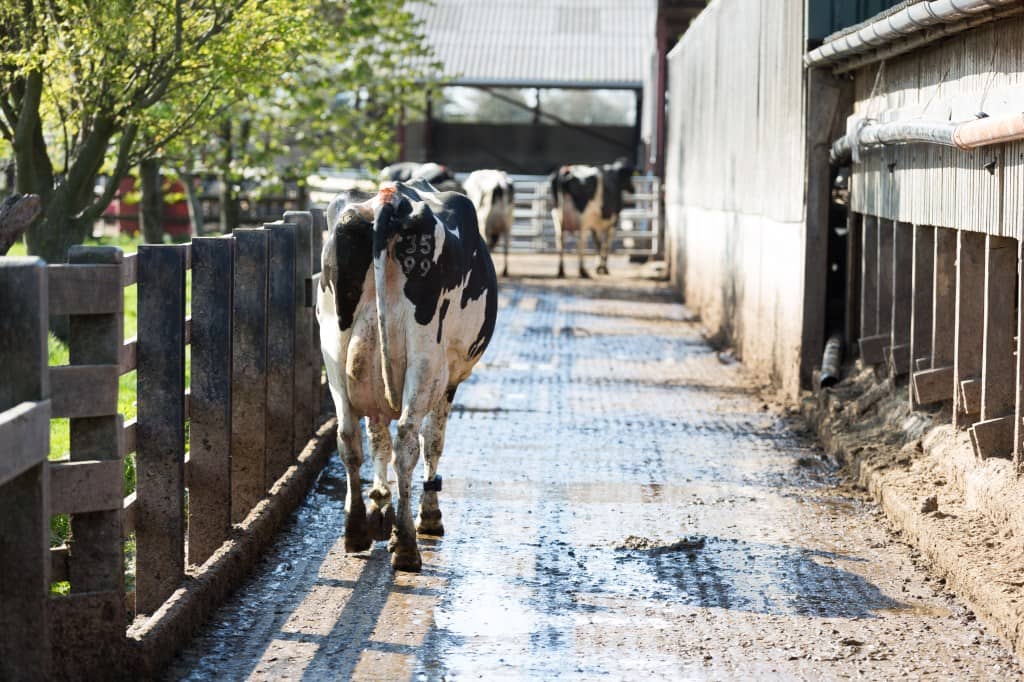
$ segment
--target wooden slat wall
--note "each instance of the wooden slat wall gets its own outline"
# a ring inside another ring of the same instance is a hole
[[[730,0],[712,4],[701,14],[669,56],[671,102],[667,156],[666,190],[668,203],[768,217],[779,222],[795,222],[803,220],[803,176],[804,146],[802,52],[803,44],[803,3],[798,0],[783,0],[769,9],[758,0]]]
[[[935,225],[1019,239],[1024,235],[1024,143],[1017,142],[967,152],[933,145],[911,145],[868,152],[862,156],[862,163],[854,165],[851,181],[851,208],[857,212],[920,225]],[[1007,89],[1024,87],[1024,51],[1019,49],[1020,35],[1024,34],[1024,17],[1015,17],[988,24],[950,40],[856,71],[856,116],[879,117],[898,108],[914,108],[924,119],[967,121],[976,113],[998,107],[1001,93]]]

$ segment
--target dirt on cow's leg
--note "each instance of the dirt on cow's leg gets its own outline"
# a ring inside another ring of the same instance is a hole
[[[508,277],[509,272],[508,267],[509,254],[511,237],[511,227],[510,225],[504,235],[504,242],[503,246],[504,254],[504,264],[502,273],[502,277]]]
[[[601,275],[608,275],[609,271],[607,266],[610,249],[614,234],[614,227],[609,227],[605,232],[603,238],[599,239],[599,264],[596,272]]]
[[[412,474],[419,457],[419,438],[420,424],[413,420],[403,416],[398,425],[398,442],[395,451],[394,465],[398,482],[398,498],[395,523],[388,549],[392,554],[392,568],[400,571],[419,572],[421,568],[421,559],[417,544],[416,533],[411,510],[411,486]]]
[[[346,502],[345,551],[351,553],[364,551],[370,548],[372,541],[368,531],[365,506],[362,496],[360,475],[359,471],[363,461],[362,443],[358,422],[349,418],[339,425],[338,438],[338,447],[340,456],[346,468],[347,487]]]
[[[366,517],[370,536],[374,540],[388,540],[394,527],[395,514],[391,491],[387,481],[387,465],[393,454],[392,442],[387,424],[367,419],[370,446],[374,467],[374,484],[368,495],[369,501]]]
[[[561,215],[559,209],[553,209],[551,213],[555,228],[556,246],[558,253],[558,267],[557,278],[565,278],[564,261],[565,244],[564,237],[564,228],[561,221]]]
[[[440,480],[437,476],[439,460],[443,450],[447,423],[451,405],[447,400],[441,400],[424,422],[422,434],[422,446],[424,461],[424,490],[420,499],[420,508],[416,523],[418,533],[431,536],[444,536],[444,528],[438,502],[438,490]]]
[[[581,228],[578,234],[577,244],[579,267],[579,277],[582,279],[589,279],[590,275],[584,265],[584,261],[586,246],[586,240],[589,232],[581,227]]]

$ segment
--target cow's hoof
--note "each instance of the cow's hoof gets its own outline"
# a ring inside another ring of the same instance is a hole
[[[607,267],[603,265],[599,265],[596,271],[598,275],[608,275],[609,273],[608,269]]]
[[[373,540],[386,540],[390,537],[395,521],[395,513],[393,505],[389,503],[382,508],[378,507],[375,503],[371,502],[367,515],[367,523],[369,528],[369,532]]]
[[[426,515],[421,511],[416,521],[416,527],[419,534],[430,536],[437,536],[439,537],[444,535],[444,529],[441,512],[439,510],[435,512],[428,512]]]
[[[362,533],[351,533],[346,530],[345,539],[345,549],[346,553],[356,553],[368,550],[372,545],[373,541],[369,534],[364,529]]]
[[[391,561],[394,570],[399,571],[419,573],[422,567],[421,557],[418,550],[415,546],[410,548],[401,548],[393,553]]]
[[[590,274],[584,269],[582,267],[579,271],[579,277],[582,279],[589,279],[591,278]]]
[[[509,276],[508,269],[506,268],[504,269],[503,270],[501,275],[503,278],[507,278]]]
[[[372,544],[372,539],[366,521],[365,510],[362,508],[350,511],[347,517],[345,527],[345,550],[349,553],[354,553],[364,551],[370,548]]]
[[[565,278],[565,274],[564,269],[560,268],[556,276],[557,278],[561,279]]]

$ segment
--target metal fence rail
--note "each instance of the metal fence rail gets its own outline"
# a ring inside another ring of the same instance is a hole
[[[635,191],[624,195],[624,208],[620,215],[613,252],[642,256],[659,255],[664,236],[660,197],[662,188],[661,178],[651,176],[637,176],[632,179]],[[511,251],[523,253],[556,253],[555,231],[551,211],[550,177],[546,175],[512,175],[515,191],[515,221],[512,234]],[[310,198],[323,208],[338,192],[354,189],[365,191],[376,185],[371,180],[339,176],[317,176],[310,184]],[[575,238],[568,236],[566,250],[575,251]],[[459,173],[456,177],[463,182],[469,174]],[[587,248],[593,253],[593,243]]]
[[[624,194],[624,209],[620,214],[619,223],[613,248],[614,252],[632,255],[656,255],[659,251],[663,236],[660,195],[661,183],[659,178],[651,176],[639,176],[632,178],[635,192]],[[555,233],[551,210],[550,177],[541,175],[513,175],[515,190],[515,222],[513,227],[511,248],[513,252],[556,253]],[[575,250],[574,239],[567,240],[567,250]]]

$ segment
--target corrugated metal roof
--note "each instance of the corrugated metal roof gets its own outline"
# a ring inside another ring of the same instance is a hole
[[[434,0],[430,3],[410,2],[409,9],[424,22],[423,29],[438,58],[444,64],[444,75],[457,84],[467,85],[622,87],[641,88],[654,44],[658,0]]]

